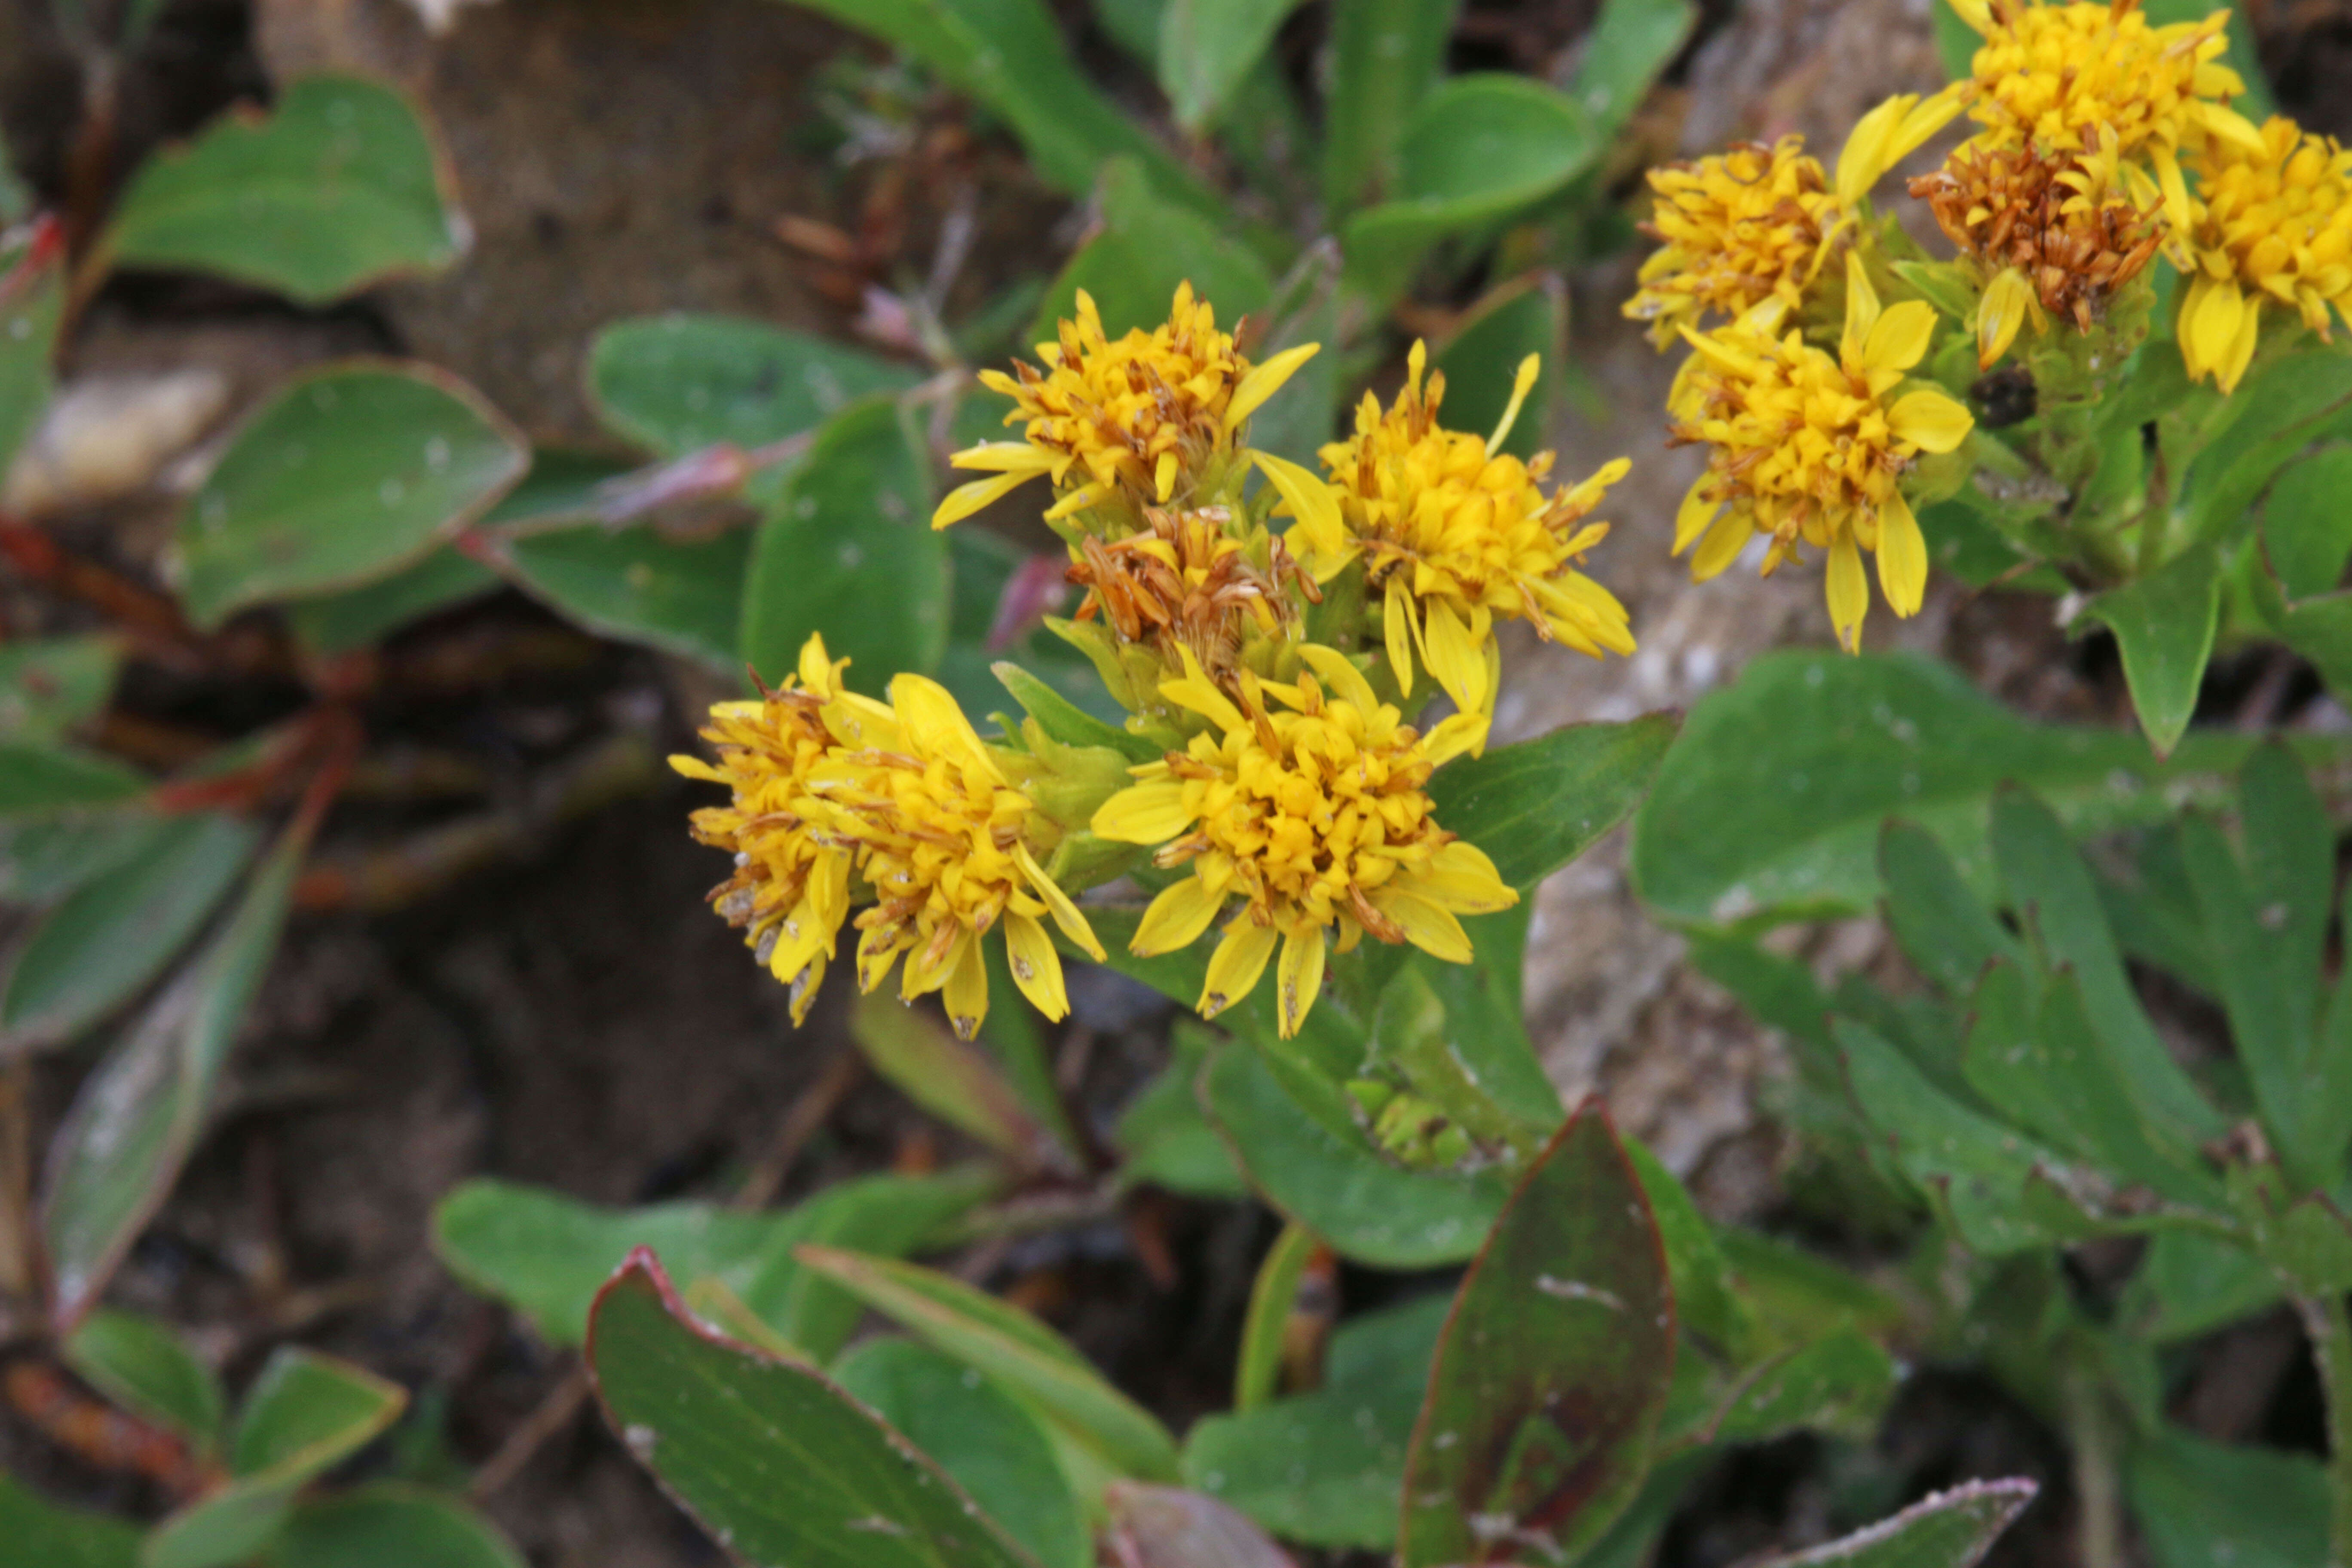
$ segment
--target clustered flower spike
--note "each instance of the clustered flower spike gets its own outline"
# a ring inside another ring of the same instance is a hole
[[[1042,868],[1026,839],[1042,826],[1030,796],[1013,785],[944,689],[920,676],[898,675],[887,705],[845,690],[818,636],[802,652],[798,679],[758,702],[719,704],[705,735],[719,750],[717,766],[684,755],[671,760],[678,773],[730,787],[730,804],[694,814],[698,839],[737,853],[738,872],[712,899],[777,977],[793,986],[793,1020],[803,1022],[853,904],[871,901],[856,918],[859,988],[872,992],[904,953],[900,994],[907,999],[942,990],[951,1024],[969,1039],[989,1006],[981,938],[1001,924],[1015,984],[1051,1019],[1068,1012],[1061,963],[1043,921],[1049,918],[1071,942],[1097,957],[1103,952],[1076,905]]]
[[[2257,152],[2231,141],[2212,142],[2192,162],[2199,190],[2182,239],[2194,270],[2182,296],[2179,338],[2185,363],[2193,376],[2213,375],[2225,392],[2234,389],[2252,358],[2265,306],[2292,310],[2323,342],[2331,338],[2331,312],[2352,315],[2352,155],[2332,138],[2305,132],[2285,118],[2273,118],[2261,129]]]
[[[1022,441],[985,443],[953,455],[953,466],[994,476],[957,487],[938,506],[932,526],[940,529],[972,514],[1034,478],[1049,477],[1058,497],[1045,516],[1055,521],[1101,505],[1129,512],[1145,502],[1165,506],[1189,500],[1194,485],[1231,466],[1246,420],[1318,347],[1300,344],[1255,366],[1236,350],[1232,335],[1217,329],[1213,306],[1194,298],[1189,282],[1177,289],[1169,321],[1149,332],[1134,328],[1116,341],[1108,338],[1094,300],[1083,289],[1076,296],[1076,319],[1061,321],[1058,341],[1036,346],[1043,370],[1016,361],[1013,374],[984,370],[980,380],[1015,403],[1005,422],[1024,426]]]
[[[1363,561],[1368,598],[1380,606],[1383,641],[1398,686],[1408,696],[1414,688],[1415,656],[1464,712],[1490,715],[1496,693],[1498,662],[1492,629],[1498,620],[1524,618],[1543,637],[1592,656],[1634,651],[1626,612],[1615,596],[1571,566],[1608,533],[1608,524],[1582,521],[1630,465],[1619,458],[1580,484],[1547,497],[1540,486],[1555,460],[1548,451],[1527,462],[1499,449],[1540,369],[1532,354],[1522,363],[1499,427],[1488,437],[1446,429],[1437,422],[1445,385],[1442,372],[1427,374],[1425,345],[1416,342],[1409,356],[1407,382],[1385,412],[1369,392],[1358,410],[1353,437],[1323,447],[1319,455],[1339,505],[1302,514],[1294,531],[1302,563],[1318,580],[1328,581],[1353,562]]]
[[[1710,466],[1690,490],[1675,521],[1675,553],[1696,546],[1693,572],[1702,581],[1723,572],[1759,531],[1771,540],[1762,568],[1768,574],[1808,543],[1827,552],[1827,599],[1841,644],[1855,650],[1870,597],[1859,552],[1875,552],[1883,593],[1897,616],[1914,615],[1922,602],[1927,569],[1925,541],[1898,480],[1918,453],[1954,450],[1973,425],[1968,410],[1940,390],[1922,385],[1895,395],[1927,348],[1934,322],[1933,308],[1914,300],[1883,309],[1858,258],[1848,256],[1847,309],[1838,356],[1808,344],[1797,330],[1776,336],[1777,318],[1769,309],[1723,332],[1685,334],[1696,352],[1679,380],[1672,406],[1675,439],[1710,446]]]
[[[1446,962],[1467,963],[1472,948],[1456,915],[1504,910],[1517,900],[1483,852],[1442,829],[1424,788],[1434,768],[1480,743],[1486,719],[1457,712],[1424,737],[1377,699],[1361,671],[1337,650],[1307,644],[1297,650],[1307,669],[1292,683],[1262,682],[1246,674],[1230,696],[1187,653],[1185,676],[1162,688],[1169,699],[1210,721],[1184,750],[1133,770],[1139,782],[1111,798],[1095,814],[1092,831],[1105,839],[1156,847],[1155,864],[1191,870],[1150,903],[1130,945],[1140,956],[1172,952],[1201,940],[1229,904],[1235,906],[1210,961],[1198,1010],[1210,1018],[1251,993],[1281,941],[1276,1015],[1282,1037],[1296,1035],[1322,984],[1328,934],[1347,952],[1368,932],[1386,942],[1410,942]]]

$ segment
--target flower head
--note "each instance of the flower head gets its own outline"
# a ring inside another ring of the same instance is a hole
[[[1578,485],[1547,496],[1540,485],[1554,463],[1549,451],[1526,463],[1498,448],[1538,372],[1535,355],[1524,362],[1501,426],[1490,438],[1447,429],[1437,423],[1445,384],[1441,372],[1423,378],[1426,348],[1417,342],[1409,356],[1407,383],[1385,412],[1369,393],[1358,412],[1354,436],[1320,450],[1338,507],[1302,511],[1292,533],[1307,571],[1324,581],[1359,556],[1365,562],[1367,591],[1382,605],[1387,649],[1401,689],[1410,694],[1414,681],[1414,652],[1464,712],[1490,714],[1496,693],[1491,630],[1496,621],[1523,616],[1544,637],[1591,655],[1633,652],[1626,611],[1615,597],[1570,565],[1607,534],[1607,524],[1582,521],[1629,466],[1621,458]]]
[[[1291,557],[1281,539],[1258,533],[1256,545],[1234,536],[1230,509],[1179,512],[1146,508],[1144,531],[1112,542],[1087,536],[1075,545],[1066,580],[1088,590],[1074,618],[1082,623],[1100,616],[1121,641],[1154,647],[1171,672],[1179,668],[1177,647],[1188,647],[1215,679],[1228,679],[1240,664],[1244,638],[1252,630],[1276,636],[1297,620],[1297,610],[1287,591],[1295,586],[1309,600],[1319,600],[1319,590]]]
[[[1013,785],[944,688],[920,676],[901,673],[891,683],[889,706],[854,715],[829,713],[835,744],[809,773],[809,787],[827,807],[818,834],[825,842],[855,854],[866,886],[877,901],[853,921],[861,933],[856,962],[861,990],[872,991],[903,953],[900,993],[908,1000],[940,989],[952,1026],[967,1039],[976,1032],[989,1004],[981,939],[1001,922],[1015,984],[1048,1017],[1059,1019],[1069,1010],[1060,962],[1044,921],[1050,918],[1072,942],[1098,958],[1103,952],[1076,907],[1040,866],[1024,837],[1037,826],[1031,796]]]
[[[1224,465],[1240,447],[1240,433],[1249,416],[1317,348],[1301,344],[1255,366],[1237,351],[1232,335],[1217,329],[1212,305],[1195,300],[1189,281],[1177,289],[1169,321],[1149,332],[1133,328],[1118,340],[1108,339],[1091,295],[1078,291],[1076,319],[1060,322],[1058,342],[1037,345],[1042,368],[1015,361],[1013,374],[982,371],[982,383],[1015,401],[1005,423],[1025,427],[1020,442],[984,443],[954,455],[953,466],[993,475],[951,490],[934,513],[933,527],[944,527],[979,510],[1027,480],[1047,475],[1059,496],[1045,516],[1057,520],[1109,502],[1171,504],[1189,499],[1192,482]]]
[[[2088,332],[2116,292],[2142,272],[2163,241],[2160,216],[2152,201],[2142,203],[2127,194],[2116,134],[2103,128],[2097,151],[2084,155],[2046,153],[2032,146],[1958,149],[1944,168],[1910,182],[1911,195],[1926,199],[1946,236],[1990,276],[1976,318],[1981,370],[2003,357],[2029,312],[2039,323],[2047,314],[2067,318]]]
[[[825,806],[811,793],[810,775],[822,766],[834,740],[826,721],[827,707],[865,702],[842,689],[838,664],[828,661],[821,637],[812,637],[801,654],[798,673],[759,700],[718,703],[702,735],[716,749],[716,764],[690,756],[673,756],[671,765],[685,776],[726,785],[732,795],[728,805],[698,809],[690,819],[697,840],[732,853],[737,869],[709,895],[719,914],[746,932],[746,943],[779,980],[791,985],[793,1021],[802,1023],[815,996],[850,905],[851,852],[822,833]]]
[[[1346,952],[1368,931],[1385,942],[1411,942],[1444,960],[1466,963],[1472,948],[1455,915],[1505,909],[1517,900],[1483,853],[1439,827],[1424,786],[1435,767],[1469,749],[1486,730],[1484,718],[1457,713],[1424,737],[1376,699],[1363,675],[1338,651],[1309,644],[1299,650],[1309,669],[1292,683],[1262,682],[1244,671],[1235,701],[1186,654],[1186,675],[1162,688],[1167,696],[1211,722],[1184,750],[1133,770],[1139,782],[1110,798],[1093,817],[1093,832],[1113,841],[1160,846],[1155,862],[1192,872],[1155,897],[1130,944],[1142,956],[1174,951],[1195,942],[1231,902],[1236,906],[1209,963],[1199,1010],[1212,1017],[1252,991],[1281,939],[1276,1021],[1283,1037],[1296,1034],[1320,990],[1329,934]]]
[[[1772,538],[1763,568],[1769,574],[1806,542],[1828,552],[1827,596],[1842,644],[1856,650],[1869,596],[1859,551],[1875,551],[1883,592],[1897,616],[1911,616],[1922,603],[1927,568],[1925,541],[1897,481],[1919,452],[1950,452],[1973,424],[1968,410],[1941,391],[1922,387],[1890,397],[1927,350],[1934,324],[1933,308],[1915,300],[1883,310],[1857,257],[1848,256],[1846,317],[1838,357],[1807,344],[1797,331],[1777,338],[1766,321],[1754,318],[1715,334],[1685,333],[1696,351],[1675,393],[1674,437],[1711,447],[1709,468],[1692,488],[1677,516],[1675,551],[1697,546],[1692,570],[1703,581],[1723,571],[1759,531]]]
[[[2234,389],[2255,348],[2260,313],[2266,306],[2291,309],[2324,340],[2331,333],[2330,311],[2352,313],[2352,154],[2331,138],[2305,132],[2290,120],[2274,117],[2261,129],[2259,154],[2231,143],[2211,143],[2195,163],[2200,190],[2183,240],[2195,261],[2191,280],[2183,292],[2178,335],[2185,362],[2192,376],[2214,375],[2225,391]]]
[[[2252,149],[2259,139],[2250,123],[2227,106],[2227,100],[2244,91],[2243,82],[2219,59],[2227,50],[2225,9],[2198,21],[2152,26],[2135,0],[2105,3],[2044,4],[2018,0],[1959,0],[1956,9],[1985,39],[1973,58],[1974,116],[1985,128],[1975,140],[1981,148],[2032,146],[2050,153],[2091,154],[2109,133],[2121,158],[2154,166],[2170,221],[2185,224],[2189,207],[2178,156],[2217,138]]]
[[[1768,298],[1779,297],[1795,309],[1846,223],[1820,162],[1802,153],[1802,138],[1790,134],[1770,146],[1746,142],[1717,155],[1654,168],[1647,176],[1657,201],[1643,231],[1662,244],[1640,268],[1641,289],[1622,307],[1626,317],[1649,322],[1652,341],[1662,349],[1675,343],[1680,328],[1697,325],[1707,313],[1736,319]]]

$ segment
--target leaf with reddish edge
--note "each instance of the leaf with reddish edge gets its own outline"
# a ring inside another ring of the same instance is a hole
[[[1664,1245],[1638,1177],[1597,1097],[1587,1100],[1533,1163],[1462,1282],[1439,1347],[1405,1471],[1400,1558],[1404,1568],[1505,1562],[1532,1564],[1566,1563],[1599,1536],[1637,1491],[1651,1462],[1651,1442],[1670,1389],[1676,1326]]]
[[[608,1421],[672,1498],[740,1560],[803,1568],[1036,1568],[929,1458],[815,1372],[778,1362],[718,1334],[692,1318],[650,1249],[638,1248],[607,1283],[592,1310],[586,1359]]]
[[[1929,1497],[1862,1531],[1794,1555],[1772,1559],[1759,1568],[1977,1568],[1999,1537],[2038,1493],[2038,1483],[2029,1479],[2013,1479],[1969,1482]]]

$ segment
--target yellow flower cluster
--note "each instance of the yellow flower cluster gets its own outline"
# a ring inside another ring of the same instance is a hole
[[[1068,1003],[1059,958],[1043,921],[1050,918],[1075,944],[1100,958],[1102,951],[1076,907],[1039,865],[1026,839],[1038,827],[1031,797],[1013,786],[944,689],[919,675],[898,675],[887,705],[845,689],[819,637],[810,637],[796,679],[759,702],[719,704],[705,734],[717,750],[716,765],[688,756],[671,759],[678,773],[729,787],[730,803],[694,814],[697,838],[737,855],[737,872],[713,899],[773,973],[792,985],[794,1023],[804,1020],[853,903],[873,900],[856,919],[859,988],[872,992],[904,953],[900,994],[908,1000],[940,990],[952,1025],[967,1039],[976,1032],[989,1004],[982,937],[1001,924],[1015,984],[1050,1018],[1066,1016]]]
[[[1057,521],[1099,505],[1182,502],[1194,483],[1232,465],[1246,420],[1318,347],[1300,344],[1255,366],[1236,350],[1231,334],[1217,330],[1213,306],[1194,298],[1189,282],[1178,288],[1168,321],[1149,332],[1134,328],[1115,342],[1108,338],[1094,300],[1083,289],[1076,294],[1076,320],[1061,321],[1058,341],[1036,346],[1043,369],[1015,361],[1014,374],[985,370],[981,381],[1015,402],[1004,423],[1024,426],[1023,441],[985,443],[953,455],[954,467],[992,474],[951,490],[936,510],[932,526],[940,529],[971,515],[1030,479],[1046,475],[1058,494],[1045,517]]]
[[[1523,362],[1499,428],[1486,440],[1437,424],[1445,384],[1442,372],[1424,378],[1426,347],[1416,342],[1409,356],[1407,382],[1386,411],[1367,393],[1351,438],[1324,447],[1319,455],[1338,505],[1304,510],[1292,532],[1302,565],[1323,582],[1361,557],[1368,595],[1381,604],[1385,647],[1400,689],[1409,696],[1414,686],[1414,654],[1465,713],[1491,714],[1496,692],[1497,658],[1492,634],[1496,621],[1525,617],[1542,637],[1593,656],[1634,651],[1626,610],[1607,590],[1570,567],[1607,535],[1608,524],[1581,522],[1630,465],[1619,458],[1580,484],[1548,497],[1540,487],[1554,461],[1549,451],[1526,463],[1499,449],[1539,371],[1534,355]]]
[[[2291,121],[2273,117],[2260,130],[2258,152],[2217,138],[2192,162],[2199,189],[2182,240],[2194,266],[2181,302],[2179,338],[2185,363],[2192,376],[2214,375],[2224,391],[2233,390],[2252,358],[2264,306],[2290,309],[2324,341],[2330,336],[2330,311],[2352,313],[2352,155],[2331,138],[2305,132]]]
[[[1939,390],[1923,385],[1893,396],[1929,346],[1935,311],[1922,301],[1905,301],[1883,310],[1858,257],[1848,255],[1846,314],[1838,356],[1806,343],[1796,330],[1779,336],[1769,310],[1720,333],[1684,333],[1695,350],[1674,395],[1675,437],[1710,446],[1710,465],[1683,501],[1675,524],[1675,552],[1696,547],[1693,574],[1703,581],[1723,571],[1759,531],[1772,540],[1762,568],[1768,574],[1805,543],[1827,551],[1827,598],[1843,646],[1856,650],[1869,597],[1860,551],[1876,552],[1882,591],[1897,616],[1915,614],[1922,602],[1927,569],[1926,542],[1897,480],[1918,452],[1949,452],[1966,437],[1973,421],[1967,409]]]
[[[1424,786],[1435,768],[1483,741],[1485,718],[1457,713],[1423,736],[1377,699],[1360,670],[1337,650],[1307,644],[1297,650],[1307,669],[1292,683],[1261,682],[1245,672],[1231,697],[1186,652],[1186,676],[1162,686],[1165,697],[1209,721],[1185,750],[1133,770],[1140,782],[1113,796],[1095,814],[1092,831],[1105,839],[1157,847],[1156,864],[1191,870],[1152,900],[1130,945],[1139,955],[1172,952],[1199,941],[1230,902],[1239,901],[1210,960],[1198,1010],[1210,1018],[1251,993],[1281,939],[1276,1013],[1281,1036],[1296,1035],[1322,985],[1329,931],[1344,953],[1368,931],[1382,942],[1410,942],[1444,961],[1468,962],[1472,950],[1456,915],[1504,910],[1517,900],[1483,852],[1439,827]]]

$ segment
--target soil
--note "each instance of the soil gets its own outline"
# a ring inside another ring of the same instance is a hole
[[[490,1173],[610,1204],[732,1194],[846,1044],[837,984],[804,1027],[701,900],[722,867],[683,829],[694,795],[652,760],[687,744],[707,681],[652,657],[593,644],[504,596],[405,633],[370,724],[407,782],[339,812],[324,849],[351,862],[476,812],[504,813],[475,853],[400,869],[386,910],[313,910],[298,919],[241,1043],[224,1114],[116,1283],[114,1299],[179,1323],[238,1386],[274,1345],[297,1338],[401,1380],[425,1410],[404,1463],[473,1468],[550,1414],[546,1435],[486,1501],[537,1568],[680,1568],[720,1560],[584,1410],[563,1414],[572,1363],[447,1278],[426,1245],[433,1204],[461,1179]],[[585,342],[604,321],[667,308],[732,311],[844,337],[857,330],[866,282],[924,274],[958,188],[978,191],[979,237],[954,303],[1055,261],[1079,225],[948,100],[919,103],[887,158],[845,164],[812,140],[829,68],[874,51],[807,13],[762,0],[174,0],[122,87],[113,165],[295,71],[331,66],[388,76],[418,96],[443,129],[475,240],[454,273],[309,318],[221,288],[129,279],[97,300],[68,369],[75,384],[211,372],[217,396],[114,478],[57,503],[64,534],[135,575],[151,570],[186,465],[261,388],[294,366],[356,349],[395,349],[450,365],[544,441],[601,441],[579,385]],[[1790,1152],[1763,1109],[1783,1048],[1682,964],[1681,942],[1641,914],[1612,840],[1541,889],[1530,944],[1528,1009],[1553,1079],[1570,1095],[1598,1088],[1721,1218],[1795,1224],[1778,1183]],[[1623,258],[1572,277],[1575,363],[1594,395],[1562,410],[1554,435],[1569,475],[1625,453],[1641,460],[1612,501],[1622,531],[1594,560],[1642,627],[1642,653],[1605,667],[1534,644],[1510,648],[1499,723],[1507,737],[1694,701],[1772,646],[1829,640],[1815,578],[1694,586],[1654,543],[1692,472],[1690,454],[1663,452],[1655,413],[1671,370],[1615,312],[1631,274]],[[1151,1196],[1119,1215],[954,1262],[1044,1312],[1123,1385],[1178,1426],[1222,1405],[1251,1272],[1273,1229],[1260,1209]],[[1944,1482],[1992,1472],[2038,1475],[2050,1489],[1993,1562],[2069,1562],[2064,1456],[2049,1434],[1983,1379],[1924,1368],[1874,1446],[1795,1440],[1741,1455],[1693,1490],[1659,1561],[1696,1568],[1829,1535]],[[1718,9],[1643,124],[1662,156],[1794,129],[1829,148],[1870,101],[1937,79],[1921,0],[1763,0]],[[1924,615],[1871,641],[1953,655],[2002,698],[2048,717],[2115,717],[2121,682],[2101,654],[2063,643],[2044,601],[1938,586]],[[45,195],[72,198],[77,72],[31,0],[0,0],[0,122]],[[1056,1042],[1080,1106],[1103,1126],[1164,1055],[1165,1006],[1108,974],[1074,983],[1078,1013]],[[926,1168],[966,1152],[884,1087],[855,1087],[785,1173],[785,1201],[854,1171]],[[0,1463],[62,1497],[152,1518],[168,1500],[154,1482],[73,1452],[0,1409]],[[1552,71],[1571,56],[1591,5],[1470,4],[1460,64]],[[147,669],[128,700],[183,738],[229,735],[275,716],[289,698],[265,683],[235,701]],[[2241,1330],[2209,1352],[2275,1398],[2241,1398],[2200,1426],[2298,1432],[2299,1363]],[[2208,706],[2305,710],[2309,687],[2225,668]],[[88,1056],[45,1060],[33,1085],[36,1137],[54,1129]],[[1820,938],[1822,964],[1864,968],[1884,957],[1877,928],[1862,921]],[[854,236],[856,256],[820,261],[778,237],[793,216]],[[1339,1295],[1351,1308],[1430,1284],[1347,1271]],[[2316,48],[2341,47],[2339,15],[2295,12]],[[1312,57],[1313,7],[1284,32],[1285,56]],[[590,781],[555,806],[533,791],[551,773]],[[427,785],[455,758],[467,772],[437,797]],[[49,614],[9,593],[11,625]],[[353,1473],[394,1462],[381,1446]]]

